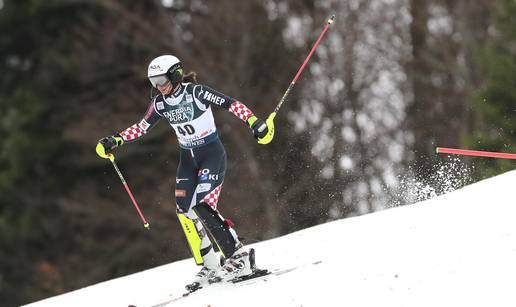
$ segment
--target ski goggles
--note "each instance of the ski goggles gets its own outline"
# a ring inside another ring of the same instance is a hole
[[[153,87],[157,88],[158,86],[162,87],[166,85],[169,81],[168,77],[165,75],[157,75],[159,76],[155,76],[149,77],[149,81],[150,81]]]

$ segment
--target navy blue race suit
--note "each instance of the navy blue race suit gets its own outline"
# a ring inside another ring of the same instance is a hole
[[[182,83],[179,88],[173,93],[166,95],[158,94],[151,102],[142,120],[119,133],[125,143],[134,141],[142,137],[147,133],[163,118],[171,125],[175,132],[181,149],[180,160],[176,176],[175,198],[178,212],[193,220],[199,217],[218,242],[219,247],[225,255],[231,255],[239,242],[235,232],[231,229],[232,223],[222,218],[217,209],[218,201],[226,169],[226,154],[217,132],[211,108],[212,104],[227,110],[246,123],[254,113],[241,102],[233,98],[227,96],[204,85],[191,83]]]

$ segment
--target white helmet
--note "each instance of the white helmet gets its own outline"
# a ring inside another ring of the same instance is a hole
[[[178,83],[182,81],[183,73],[182,65],[180,61],[177,57],[170,55],[163,55],[158,57],[151,61],[148,67],[148,77],[151,83],[154,87],[166,85],[165,84],[170,81],[174,88]]]

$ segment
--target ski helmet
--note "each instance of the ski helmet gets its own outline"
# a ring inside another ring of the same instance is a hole
[[[170,55],[163,55],[156,58],[151,61],[148,67],[148,77],[153,87],[162,86],[170,81],[174,87],[182,81],[183,73],[182,65],[180,61],[177,57]]]

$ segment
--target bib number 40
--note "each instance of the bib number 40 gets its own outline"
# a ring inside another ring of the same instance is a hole
[[[193,135],[195,132],[195,130],[193,126],[189,124],[182,126],[177,126],[177,130],[181,135],[186,136],[187,134],[189,135]]]

